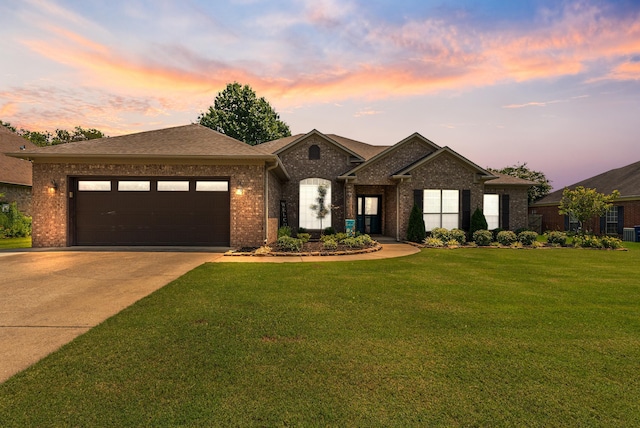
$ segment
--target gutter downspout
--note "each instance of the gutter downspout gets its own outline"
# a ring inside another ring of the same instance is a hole
[[[268,244],[268,230],[269,208],[269,175],[270,171],[278,167],[278,160],[276,160],[274,164],[265,168],[265,179],[264,200],[265,208],[264,210],[265,214],[264,223],[265,227],[264,228],[264,245]]]

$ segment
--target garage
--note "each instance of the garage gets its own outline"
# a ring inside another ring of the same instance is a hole
[[[71,177],[69,183],[70,226],[72,245],[88,246],[230,246],[230,203],[229,178],[201,177],[92,177]]]

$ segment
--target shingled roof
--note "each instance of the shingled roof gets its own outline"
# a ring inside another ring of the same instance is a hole
[[[365,160],[367,160],[388,148],[388,146],[380,146],[372,145],[344,137],[334,134],[324,134],[314,130],[306,134],[298,134],[264,143],[257,146],[271,153],[275,154],[286,147],[308,135],[315,134],[323,136],[342,146],[346,149],[358,155]]]
[[[599,193],[609,194],[615,190],[620,191],[620,199],[633,199],[640,198],[640,161],[634,163],[620,168],[614,169],[584,180],[567,187],[573,189],[579,186],[595,189]],[[535,202],[533,205],[557,205],[561,200],[564,189],[560,189]]]
[[[274,155],[256,146],[252,146],[198,124],[187,125],[120,136],[64,144],[53,146],[34,148],[11,154],[12,156],[33,159],[56,158],[187,158],[212,159],[224,158],[245,159],[253,158],[262,159],[275,159]]]
[[[0,125],[0,182],[4,183],[17,185],[32,186],[32,166],[30,161],[7,156],[4,153],[13,152],[20,152],[22,146],[29,150],[35,149],[37,147],[28,140],[15,134],[5,127]]]
[[[486,182],[485,184],[489,186],[525,186],[529,187],[537,184],[538,183],[532,181],[523,179],[505,174],[497,172],[491,171],[491,174],[498,178]]]

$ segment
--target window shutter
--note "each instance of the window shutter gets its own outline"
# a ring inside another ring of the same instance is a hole
[[[600,234],[605,234],[606,232],[606,215],[601,217],[600,218]]]
[[[566,215],[564,217],[564,229],[565,231],[569,231],[570,227],[570,222],[569,217],[570,216]]]
[[[424,212],[423,195],[424,194],[422,189],[414,189],[414,204],[418,206],[420,208],[421,212]]]
[[[501,224],[501,228],[508,230],[510,229],[510,222],[509,224],[510,216],[510,198],[508,194],[504,194],[501,198],[501,207],[502,213]]]
[[[618,217],[617,232],[620,236],[621,235],[623,234],[624,222],[624,207],[622,206],[618,206]]]
[[[462,191],[462,229],[467,231],[470,229],[471,209],[471,192],[468,188]]]

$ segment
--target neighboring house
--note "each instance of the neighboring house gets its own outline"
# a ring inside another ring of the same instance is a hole
[[[32,166],[30,161],[7,156],[4,153],[13,152],[17,152],[28,149],[31,150],[37,147],[29,141],[15,134],[5,127],[0,125],[0,194],[4,194],[4,198],[0,198],[0,207],[6,207],[7,203],[16,202],[19,210],[27,215],[31,215],[31,197],[32,175]]]
[[[34,193],[33,246],[111,245],[149,245],[256,246],[276,240],[278,227],[286,223],[295,230],[301,227],[311,231],[331,226],[337,231],[345,230],[345,220],[353,219],[359,231],[404,239],[411,209],[416,202],[423,210],[426,227],[468,228],[472,211],[486,206],[493,226],[514,229],[527,226],[527,189],[533,183],[511,177],[494,175],[446,147],[440,147],[417,133],[392,146],[375,146],[315,130],[252,147],[198,124],[154,131],[37,149],[12,154],[33,161]],[[321,224],[311,206],[316,203],[319,186],[325,186],[328,212]]]
[[[567,187],[573,189],[579,186],[594,189],[600,193],[610,194],[615,190],[620,191],[620,197],[615,201],[613,206],[603,217],[591,221],[584,225],[585,229],[600,234],[623,234],[623,228],[629,228],[640,225],[640,161],[632,164],[597,175]],[[530,215],[541,216],[542,222],[542,230],[550,230],[573,231],[577,229],[577,222],[568,216],[559,214],[558,209],[564,189],[560,189],[533,203],[529,209]]]

